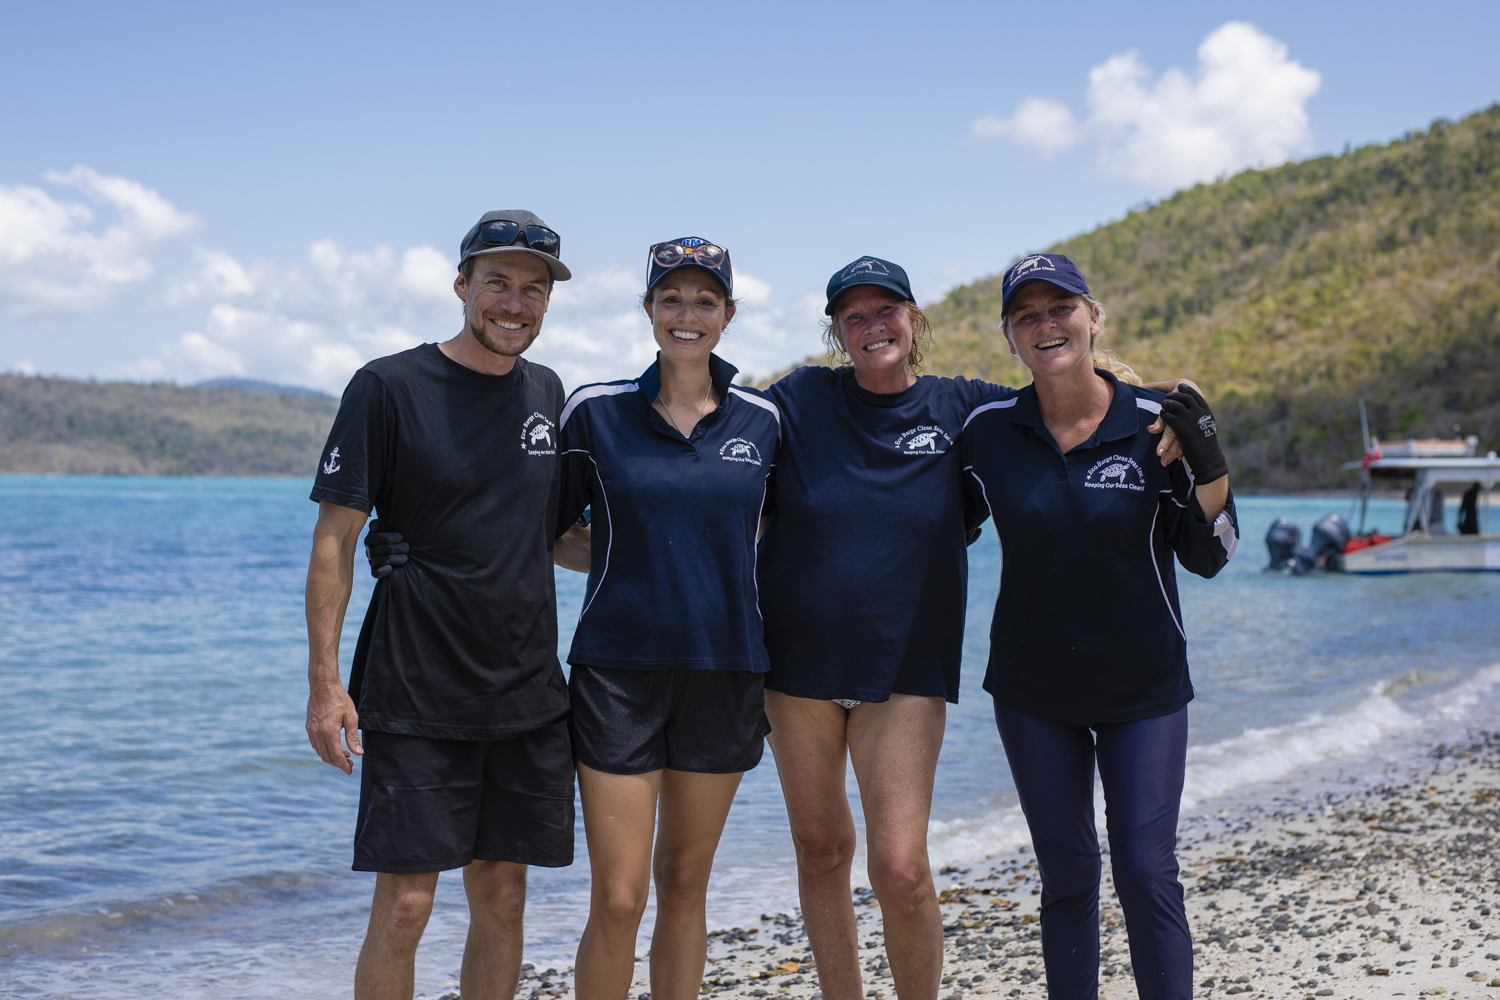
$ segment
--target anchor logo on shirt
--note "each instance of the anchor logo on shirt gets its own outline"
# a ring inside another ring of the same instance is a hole
[[[339,471],[342,468],[338,461],[340,453],[338,447],[334,447],[330,453],[327,461],[322,467],[324,473],[330,475]]]

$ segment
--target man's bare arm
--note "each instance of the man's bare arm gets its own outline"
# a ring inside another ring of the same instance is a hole
[[[356,510],[321,501],[309,565],[305,597],[309,647],[309,695],[305,725],[310,743],[324,762],[340,768],[347,775],[353,772],[353,755],[362,754],[358,732],[358,716],[354,705],[341,683],[338,660],[339,641],[353,583],[353,564],[361,530],[368,516]],[[341,732],[349,749],[341,744]]]

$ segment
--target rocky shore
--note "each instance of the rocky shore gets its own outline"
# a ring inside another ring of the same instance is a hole
[[[1196,993],[1200,996],[1244,996],[1244,1000],[1442,996],[1500,998],[1500,734],[1483,732],[1459,744],[1430,747],[1423,759],[1357,780],[1303,787],[1304,795],[1281,791],[1183,821],[1179,852],[1194,943]],[[947,944],[942,1000],[967,1000],[976,996],[1044,998],[1047,994],[1040,948],[1036,862],[1024,851],[964,870],[947,869],[938,876]],[[821,995],[803,927],[796,916],[765,914],[757,926],[712,932],[704,996],[818,1000]],[[1128,935],[1106,867],[1101,906],[1101,999],[1134,998]],[[895,1000],[881,936],[878,904],[869,890],[856,891],[865,995],[872,1000]],[[519,995],[537,1000],[570,994],[571,970],[527,970]],[[631,1000],[649,1000],[648,968],[642,961]]]

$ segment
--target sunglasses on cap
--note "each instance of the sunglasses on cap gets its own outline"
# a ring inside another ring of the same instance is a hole
[[[560,254],[560,235],[545,226],[531,224],[523,227],[517,222],[506,220],[496,220],[482,224],[462,248],[465,255],[480,249],[514,245],[518,240],[522,240],[529,249],[555,257]]]
[[[653,245],[649,249],[648,290],[656,285],[667,271],[682,265],[692,265],[704,268],[715,274],[728,291],[732,294],[732,272],[727,249],[699,238],[685,238]]]

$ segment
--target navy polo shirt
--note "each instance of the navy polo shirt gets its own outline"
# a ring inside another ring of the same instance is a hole
[[[707,669],[764,672],[768,669],[756,583],[756,536],[770,473],[776,460],[780,431],[779,409],[758,390],[731,385],[737,369],[711,354],[710,375],[723,404],[700,420],[687,439],[651,406],[661,387],[656,363],[635,380],[587,385],[572,392],[559,420],[563,467],[559,535],[591,506],[591,564],[584,604],[568,659],[569,664],[624,669]]]
[[[1115,387],[1112,404],[1093,436],[1064,455],[1042,421],[1034,386],[1010,393],[975,408],[962,435],[963,464],[977,497],[992,515],[1004,557],[992,626],[990,659],[984,686],[1002,706],[1040,717],[1080,724],[1116,723],[1155,717],[1177,711],[1193,698],[1173,561],[1174,553],[1186,569],[1203,577],[1214,577],[1230,558],[1238,539],[1233,496],[1213,523],[1207,522],[1194,494],[1191,472],[1181,460],[1163,469],[1154,449],[1160,437],[1146,430],[1158,415],[1163,394],[1117,381],[1111,373],[1099,371]]]
[[[957,701],[967,589],[965,494],[957,443],[964,419],[975,405],[1005,388],[971,379],[924,376],[903,392],[877,395],[860,387],[852,370],[807,366],[794,371],[767,389],[785,418],[782,444],[772,488],[771,517],[762,546],[760,579],[771,668],[767,687],[797,697],[885,702],[895,692]]]

